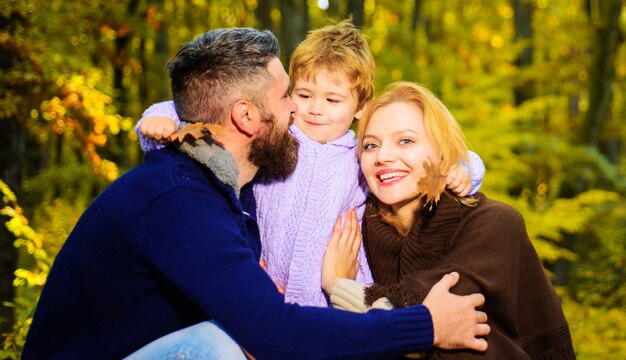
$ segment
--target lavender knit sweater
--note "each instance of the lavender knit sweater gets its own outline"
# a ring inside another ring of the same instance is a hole
[[[360,221],[364,212],[366,189],[362,179],[356,155],[356,144],[353,131],[349,131],[340,138],[326,144],[321,144],[308,138],[299,128],[292,126],[289,130],[300,143],[297,166],[293,174],[283,181],[269,184],[257,184],[253,187],[257,203],[257,219],[261,235],[262,249],[261,257],[267,261],[268,272],[275,281],[285,286],[285,301],[304,305],[327,306],[327,300],[321,288],[321,276],[324,253],[337,217],[349,210],[356,209]],[[357,254],[360,265],[356,280],[365,284],[372,284],[372,279],[363,248]]]
[[[298,162],[295,171],[283,181],[266,184],[258,183],[253,187],[257,205],[257,217],[262,245],[261,259],[265,259],[269,276],[285,288],[285,301],[310,306],[330,306],[321,288],[321,274],[324,253],[337,216],[355,208],[360,222],[364,213],[367,191],[356,155],[356,143],[354,134],[351,130],[338,139],[323,145],[310,139],[297,127],[291,125],[290,132],[299,142]],[[476,193],[480,187],[485,171],[482,161],[475,153],[470,152],[472,187],[471,194]],[[142,116],[166,116],[180,123],[172,101],[153,104]],[[364,285],[371,285],[373,281],[362,246],[358,255],[360,266],[355,280]],[[164,147],[161,143],[149,139],[138,133],[142,149],[146,152]],[[470,173],[464,163],[463,168]]]

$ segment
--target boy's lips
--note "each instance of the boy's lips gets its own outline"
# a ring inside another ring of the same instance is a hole
[[[321,126],[325,125],[325,124],[314,122],[306,120],[305,119],[305,123],[311,126]]]
[[[409,175],[409,171],[394,169],[384,169],[376,172],[376,177],[380,185],[385,186],[390,186],[402,181],[405,177]]]

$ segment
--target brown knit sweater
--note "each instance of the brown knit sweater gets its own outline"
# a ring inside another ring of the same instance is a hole
[[[376,285],[365,290],[368,304],[385,295],[396,308],[421,303],[432,286],[447,272],[456,271],[460,273],[460,281],[451,291],[462,296],[478,292],[486,296],[484,310],[488,315],[491,332],[488,338],[488,351],[482,354],[469,351],[432,351],[428,357],[434,359],[575,359],[569,331],[559,300],[545,274],[534,248],[529,240],[523,219],[517,211],[507,205],[488,199],[482,194],[477,194],[478,205],[474,207],[463,206],[450,196],[444,196],[437,206],[430,211],[420,209],[413,227],[407,236],[403,237],[377,216],[377,210],[373,200],[368,203],[363,228],[365,248]]]

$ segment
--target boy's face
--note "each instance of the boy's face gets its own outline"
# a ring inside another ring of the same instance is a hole
[[[362,109],[357,109],[358,103],[356,96],[356,92],[351,90],[350,82],[344,74],[331,74],[325,69],[316,74],[314,79],[296,79],[292,94],[292,99],[298,106],[293,122],[311,139],[323,144],[337,139],[344,135],[349,128],[354,118],[361,116]]]

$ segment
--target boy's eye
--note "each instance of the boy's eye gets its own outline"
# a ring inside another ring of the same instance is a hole
[[[298,97],[302,99],[309,99],[310,97],[310,95],[306,94],[297,94]]]
[[[372,150],[376,149],[377,147],[377,145],[373,143],[367,143],[365,144],[364,144],[363,148],[365,151]]]
[[[338,103],[341,101],[337,99],[328,98],[327,101],[331,103]]]

